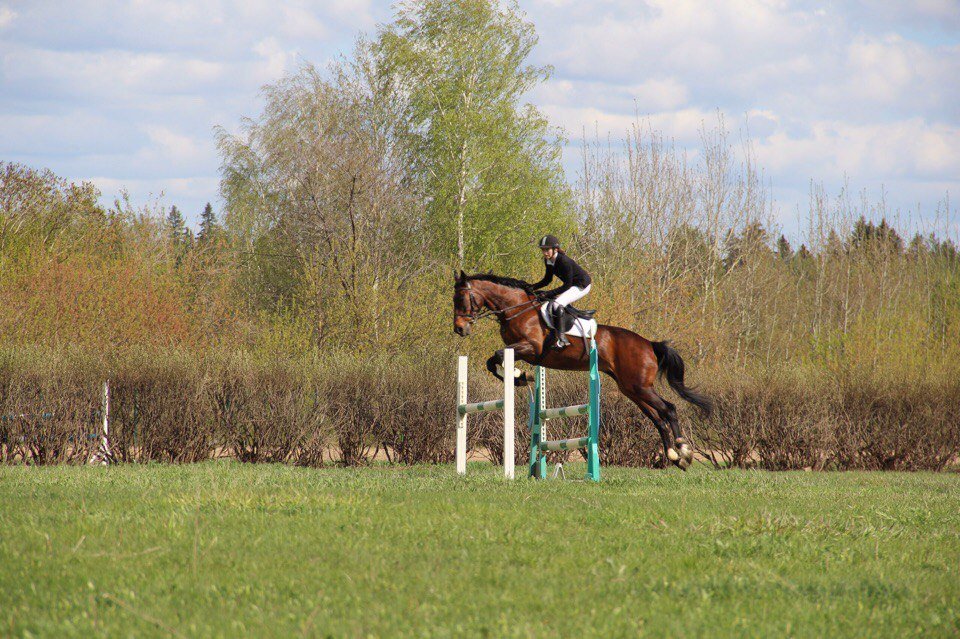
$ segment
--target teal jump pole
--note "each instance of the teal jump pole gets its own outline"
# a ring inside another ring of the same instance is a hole
[[[599,443],[600,401],[600,381],[598,367],[598,357],[595,338],[590,341],[589,360],[589,399],[587,404],[555,408],[546,408],[546,377],[544,367],[536,366],[534,391],[530,399],[529,421],[531,436],[530,461],[530,476],[539,479],[546,479],[546,453],[550,451],[585,449],[587,460],[587,480],[600,481]],[[588,433],[586,437],[552,441],[548,441],[546,435],[546,420],[577,416],[588,415]]]
[[[531,436],[530,461],[530,477],[541,479],[546,479],[546,456],[541,452],[540,445],[543,441],[544,429],[544,419],[540,416],[545,407],[546,383],[544,369],[538,365],[535,369],[535,378],[534,391],[530,399],[529,421]]]
[[[598,367],[598,355],[595,342],[593,340],[590,353],[588,430],[587,457],[587,478],[593,481],[600,481],[599,442],[600,394],[600,381]]]

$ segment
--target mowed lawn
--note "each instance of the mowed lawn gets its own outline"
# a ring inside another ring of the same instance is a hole
[[[688,473],[604,468],[604,483],[503,481],[491,464],[471,465],[468,478],[455,478],[452,467],[380,467],[357,469],[311,469],[218,462],[188,466],[0,468],[0,636],[328,636],[503,637],[616,636],[723,637],[958,636],[960,632],[960,476],[953,474],[719,472],[698,466]]]

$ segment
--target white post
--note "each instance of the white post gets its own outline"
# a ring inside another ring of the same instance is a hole
[[[467,404],[467,380],[468,356],[459,356],[458,360],[457,383],[458,387],[457,396],[457,412],[456,447],[456,472],[461,475],[465,475],[466,471],[467,418],[467,413],[460,411],[460,405]]]
[[[102,451],[104,458],[104,463],[108,463],[112,455],[109,442],[109,422],[110,400],[110,395],[109,380],[105,380],[103,390],[103,418],[102,441]]]
[[[514,350],[508,347],[504,352],[504,363],[503,367],[504,383],[504,477],[513,481],[515,470],[515,463],[514,438],[515,434],[514,415],[514,384],[515,380],[514,361]]]

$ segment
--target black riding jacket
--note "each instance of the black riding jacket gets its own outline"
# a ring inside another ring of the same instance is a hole
[[[566,291],[572,287],[585,288],[593,282],[590,275],[570,257],[564,253],[558,253],[553,266],[545,261],[545,275],[541,280],[533,285],[533,289],[539,289],[549,284],[555,275],[564,284],[556,289],[544,292],[543,296],[552,299]]]

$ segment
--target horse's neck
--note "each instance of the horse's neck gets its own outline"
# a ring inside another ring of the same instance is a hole
[[[528,297],[523,291],[502,285],[499,284],[489,287],[484,296],[489,308],[494,311],[501,311],[513,307],[526,301]]]

